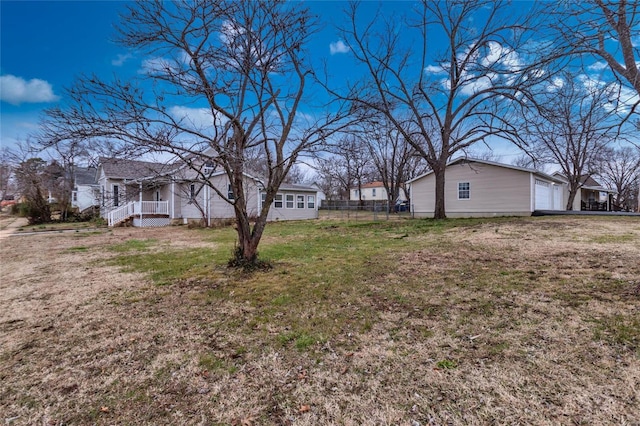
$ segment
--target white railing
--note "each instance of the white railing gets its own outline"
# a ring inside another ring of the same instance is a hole
[[[136,201],[134,202],[130,202],[109,212],[108,213],[108,226],[112,227],[133,216],[146,215],[169,215],[169,208],[168,201]]]
[[[112,227],[132,216],[134,213],[134,204],[135,203],[131,202],[126,204],[108,212],[108,226]]]
[[[134,202],[134,214],[139,215],[141,212],[143,215],[148,214],[152,214],[169,215],[169,210],[168,201],[144,201],[140,202]],[[140,203],[142,203],[142,209],[140,209]]]

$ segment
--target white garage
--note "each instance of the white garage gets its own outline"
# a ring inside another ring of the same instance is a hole
[[[552,210],[551,195],[551,183],[540,179],[535,179],[535,185],[534,189],[535,193],[535,210]]]

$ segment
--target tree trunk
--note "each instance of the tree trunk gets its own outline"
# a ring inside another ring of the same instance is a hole
[[[247,269],[253,269],[260,268],[263,263],[258,259],[258,247],[266,225],[266,215],[261,215],[257,218],[252,230],[249,218],[242,209],[236,208],[236,218],[237,222],[238,246],[233,258],[229,262],[229,266],[240,267]]]
[[[446,164],[434,167],[435,183],[435,200],[434,219],[446,219],[445,202],[445,172]]]
[[[567,204],[566,209],[568,211],[572,211],[575,198],[576,195],[579,188],[574,184],[570,184],[569,187],[569,192]]]

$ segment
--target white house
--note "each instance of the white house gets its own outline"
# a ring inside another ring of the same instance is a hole
[[[388,201],[388,196],[387,191],[382,181],[375,181],[361,185],[360,188],[356,187],[350,188],[350,201],[357,201],[364,200],[369,201],[373,200],[380,201]],[[401,189],[397,201],[405,201],[404,193]]]
[[[72,192],[71,203],[72,207],[77,209],[79,212],[83,212],[89,209],[95,208],[100,206],[100,188],[96,181],[96,175],[97,169],[93,167],[77,167],[74,171],[74,187]]]
[[[565,210],[565,184],[563,180],[536,170],[471,158],[458,158],[448,163],[445,174],[445,210],[448,217],[524,216],[528,216],[537,210]],[[435,177],[432,171],[410,180],[410,197],[414,216],[421,217],[433,216],[435,208]]]
[[[111,227],[126,220],[131,220],[134,226],[164,226],[173,223],[203,222],[209,224],[214,220],[235,218],[233,207],[227,200],[233,201],[234,195],[227,175],[203,164],[202,171],[208,178],[208,186],[197,172],[181,163],[166,164],[109,158],[101,158],[98,170],[98,182],[101,193],[101,213]],[[318,217],[317,189],[313,187],[282,184],[268,213],[269,221],[282,220],[310,219]],[[258,216],[265,198],[262,182],[254,177],[245,174],[245,186],[247,209],[250,216]]]

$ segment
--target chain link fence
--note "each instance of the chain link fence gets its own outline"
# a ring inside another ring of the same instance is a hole
[[[361,201],[355,200],[322,200],[319,209],[319,217],[322,219],[328,219],[362,221],[395,220],[412,218],[410,206],[405,202],[390,206],[388,202],[383,200],[365,200]]]

